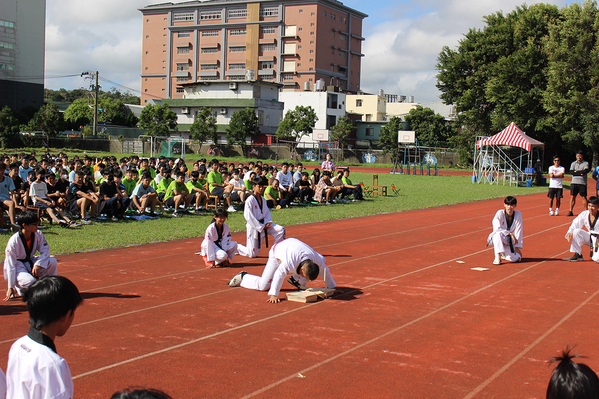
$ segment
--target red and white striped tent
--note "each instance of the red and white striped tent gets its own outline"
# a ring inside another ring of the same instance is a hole
[[[503,145],[519,147],[529,152],[536,147],[540,147],[545,148],[543,143],[528,136],[513,122],[510,125],[500,132],[495,135],[478,141],[476,147],[481,148],[482,146],[491,145],[501,146]]]

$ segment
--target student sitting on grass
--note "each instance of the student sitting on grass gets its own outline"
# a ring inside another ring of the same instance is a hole
[[[15,188],[14,183],[11,178],[5,175],[6,164],[0,162],[0,207],[7,211],[10,220],[11,226],[15,229],[19,229],[19,227],[16,223],[16,213],[15,209],[16,205]],[[0,212],[2,211],[0,208]]]
[[[159,201],[164,201],[164,198],[167,190],[170,185],[174,180],[171,176],[171,172],[170,168],[166,167],[161,171],[162,178],[158,184],[157,183],[156,189],[158,196]]]
[[[138,183],[138,172],[136,169],[132,168],[128,168],[125,173],[125,177],[121,182],[125,187],[126,192],[128,197],[130,197],[133,191],[137,185]]]
[[[187,213],[187,209],[190,204],[192,196],[189,192],[185,184],[185,172],[178,172],[176,176],[176,180],[171,183],[168,188],[165,194],[164,199],[165,206],[174,208],[173,217],[177,217],[180,216],[179,206],[184,204],[184,209],[182,213]]]
[[[309,175],[307,172],[301,172],[301,177],[295,184],[296,189],[298,190],[298,196],[301,202],[309,202],[312,200],[313,192],[310,186]]]
[[[190,180],[186,183],[186,187],[192,195],[191,202],[195,204],[195,212],[198,213],[202,212],[206,210],[206,203],[208,196],[208,192],[205,187],[206,181],[203,177],[200,181],[200,172],[196,170],[191,172],[191,176]],[[204,174],[201,176],[205,176],[205,169],[203,169]]]
[[[150,216],[154,217],[157,216],[155,212],[155,208],[158,203],[157,193],[151,185],[152,178],[150,172],[145,172],[142,176],[142,182],[136,186],[131,196],[131,202],[133,207],[137,210],[139,214],[143,214],[148,207],[150,208]]]
[[[36,213],[30,210],[28,210],[19,215],[17,222],[20,227],[20,231],[16,233],[9,239],[5,250],[4,271],[4,277],[8,284],[8,289],[6,294],[5,301],[20,295],[28,289],[39,277],[57,275],[57,261],[54,257],[50,256],[50,249],[43,233],[38,230],[39,220]],[[39,256],[34,255],[39,251]]]
[[[220,265],[225,266],[231,266],[233,258],[237,249],[237,242],[231,240],[231,236],[229,227],[225,222],[228,216],[228,212],[219,207],[214,213],[214,217],[212,221],[205,231],[204,239],[201,245],[201,253],[207,268],[212,268]]]
[[[75,310],[82,303],[82,299],[76,286],[67,278],[59,276],[49,276],[41,279],[33,284],[24,296],[28,311],[30,328],[27,335],[17,340],[10,348],[7,371],[7,398],[31,399],[46,398],[74,398],[74,388],[70,370],[66,361],[56,353],[55,338],[64,336],[70,327],[74,319]]]
[[[16,162],[9,165],[8,177],[12,178],[15,188],[14,195],[15,209],[21,212],[25,210],[25,206],[23,206],[23,199],[22,190],[24,182],[21,178],[18,172],[19,170],[19,166]]]
[[[46,171],[42,168],[38,168],[36,171],[36,181],[31,184],[30,189],[30,196],[32,199],[35,207],[46,211],[53,221],[54,221],[64,228],[70,227],[73,223],[57,205],[55,201],[48,197],[48,190],[47,185],[44,180],[45,179]],[[59,219],[56,215],[57,212],[63,220]]]
[[[110,173],[106,176],[106,180],[99,186],[99,196],[104,202],[104,209],[108,215],[112,217],[113,221],[122,219],[125,211],[128,207],[130,201],[129,197],[123,197],[114,180],[114,175]]]
[[[359,201],[363,200],[362,189],[360,185],[353,185],[349,177],[350,172],[348,168],[343,171],[342,183],[343,181],[343,190],[344,194],[353,194],[353,201]]]
[[[327,205],[331,204],[331,200],[335,198],[340,189],[332,184],[330,180],[330,172],[324,171],[316,187],[314,198],[316,201],[320,203],[325,199]]]
[[[273,179],[272,185],[268,186],[265,190],[264,195],[267,200],[267,204],[268,208],[282,209],[282,207],[288,207],[289,199],[283,198],[281,193],[278,179]]]
[[[91,219],[86,217],[86,211],[89,209],[91,213],[91,218],[95,218],[97,207],[100,202],[100,199],[95,192],[91,191],[88,186],[84,185],[83,181],[84,175],[82,171],[77,171],[75,174],[75,180],[68,189],[66,202],[67,210],[74,212],[79,211],[81,216],[81,222],[85,224],[91,223]]]

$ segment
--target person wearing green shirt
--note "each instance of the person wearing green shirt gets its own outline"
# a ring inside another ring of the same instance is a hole
[[[195,203],[195,212],[198,213],[205,211],[206,201],[208,197],[208,193],[205,187],[206,182],[205,178],[200,180],[200,171],[195,170],[190,173],[191,178],[186,184],[187,188],[192,195],[191,201]],[[205,177],[205,171],[203,171],[202,177]]]
[[[170,173],[169,171],[158,184],[156,188],[156,190],[158,193],[158,197],[160,201],[163,201],[167,190],[170,185],[173,181],[174,180],[170,177]]]
[[[133,168],[128,168],[126,172],[125,178],[121,182],[125,187],[127,195],[128,196],[130,197],[137,184],[137,170],[131,169]]]
[[[142,173],[145,171],[149,171],[151,175],[152,179],[155,178],[156,174],[156,171],[153,169],[149,167],[149,160],[144,158],[145,159],[142,159],[140,163],[140,167],[139,172],[140,176],[144,174]]]
[[[289,200],[281,197],[279,187],[279,181],[276,179],[274,179],[271,185],[266,188],[264,192],[264,196],[267,200],[267,206],[270,208],[280,209],[283,207],[288,207]]]
[[[353,201],[359,201],[363,200],[362,189],[360,185],[353,185],[351,180],[349,178],[349,172],[350,174],[349,168],[344,170],[342,179],[343,185],[344,183],[343,190],[346,192],[343,194],[353,194]]]
[[[170,207],[174,207],[175,210],[172,216],[177,217],[180,215],[179,206],[184,205],[185,207],[182,213],[187,213],[187,208],[189,207],[192,197],[187,188],[185,184],[185,172],[178,172],[176,176],[176,180],[172,181],[168,187],[165,194],[164,199],[165,206]],[[161,181],[162,183],[166,178]]]
[[[208,183],[211,196],[217,196],[225,200],[228,206],[227,212],[236,212],[236,209],[232,206],[230,194],[232,190],[232,186],[225,183],[222,174],[218,172],[219,167],[220,163],[215,159],[211,161],[212,171],[208,175]]]

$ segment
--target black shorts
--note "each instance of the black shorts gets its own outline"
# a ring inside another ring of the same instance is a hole
[[[579,195],[582,197],[587,197],[587,186],[583,184],[571,184],[570,188],[571,190],[571,196],[576,197],[574,196]]]
[[[552,199],[556,198],[560,199],[563,198],[563,188],[549,188],[547,196],[548,197]]]
[[[220,198],[222,198],[224,193],[224,188],[222,187],[214,187],[211,192],[210,195],[217,196]]]
[[[171,208],[175,206],[175,204],[174,197],[169,197],[164,203],[165,206],[167,207],[171,207]]]

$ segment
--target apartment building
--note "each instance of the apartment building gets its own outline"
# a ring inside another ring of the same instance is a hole
[[[45,12],[46,4],[45,0],[1,0],[0,5],[0,108],[7,106],[14,110],[18,110],[28,107],[39,107],[43,105],[45,40]]]
[[[282,91],[310,91],[317,80],[323,79],[328,86],[337,86],[348,92],[357,92],[360,88],[362,48],[362,21],[367,15],[350,8],[335,0],[264,0],[257,2],[238,0],[210,0],[150,5],[140,9],[143,15],[142,62],[142,106],[150,99],[174,99],[183,97],[185,83],[218,80],[243,81],[248,69],[254,70],[256,79],[283,85]]]
[[[368,94],[360,93],[362,94],[351,95],[347,95],[346,100],[346,108],[348,113],[362,115],[362,121],[366,122],[375,121],[386,121],[386,97],[382,94]]]

